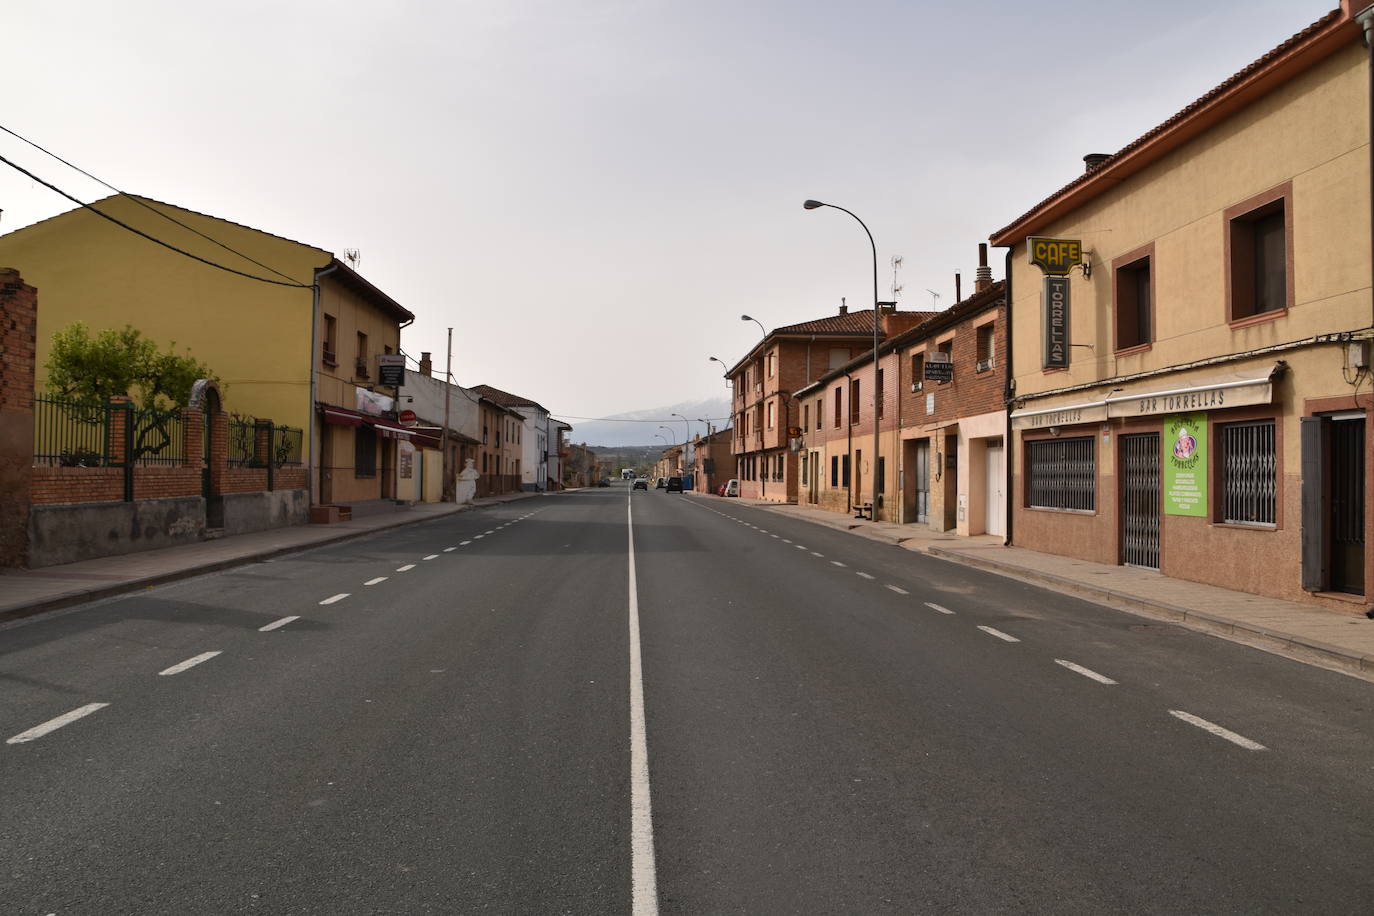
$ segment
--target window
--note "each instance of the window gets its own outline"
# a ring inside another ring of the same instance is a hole
[[[839,456],[831,456],[830,477],[830,486],[834,488],[839,486]]]
[[[775,481],[783,481],[785,478],[785,455],[780,453],[775,458],[774,477]]]
[[[767,372],[769,379],[775,376],[775,364],[776,352],[770,352],[767,356]]]
[[[975,370],[980,373],[990,371],[994,365],[994,333],[995,325],[991,322],[976,328],[976,363]]]
[[[1227,424],[1219,427],[1221,451],[1220,462],[1222,520],[1229,524],[1271,527],[1276,526],[1276,479],[1275,420],[1269,419],[1251,422]]]
[[[911,355],[911,391],[915,392],[922,391],[924,379],[924,352],[920,353],[915,353]]]
[[[836,386],[833,393],[834,399],[834,427],[839,428],[842,423],[842,386]]]
[[[952,361],[953,337],[938,344],[937,348],[939,352],[948,355]],[[942,381],[937,384],[943,385],[948,383],[947,382]]]
[[[860,380],[852,379],[850,385],[850,425],[857,424],[860,418]]]
[[[1153,293],[1152,273],[1153,244],[1140,252],[1134,252],[1116,261],[1113,290],[1115,323],[1115,349],[1119,351],[1149,344],[1152,340]]]
[[[886,456],[878,456],[876,463],[876,475],[875,482],[876,492],[879,494],[885,493],[885,468]]]
[[[841,468],[842,472],[842,485],[846,487],[850,486],[850,456],[847,454],[842,456]]]
[[[366,425],[355,428],[355,458],[354,463],[355,477],[364,478],[376,477],[376,435],[374,427]]]
[[[771,430],[775,427],[775,407],[774,403],[770,401],[767,405],[767,428]]]
[[[818,398],[815,404],[815,420],[816,422],[815,429],[819,431],[822,427],[823,402],[823,398]]]
[[[808,456],[806,453],[802,453],[800,457],[800,484],[805,485],[809,484],[808,475]]]
[[[875,393],[875,406],[878,419],[883,417],[884,401],[884,371],[881,367],[876,370]]]
[[[365,379],[369,378],[368,365],[368,338],[366,334],[359,332],[357,334],[357,355],[355,367],[355,376],[359,378]]]
[[[803,405],[802,428],[804,431],[810,428],[810,406],[809,404]]]
[[[489,453],[484,451],[482,454],[482,473],[487,473],[489,464]]]
[[[488,424],[484,421],[482,428],[482,444],[488,444],[489,430]]]
[[[848,348],[831,348],[829,351],[828,368],[832,370],[837,369],[850,360],[850,352]]]
[[[1027,483],[1027,495],[1029,507],[1090,511],[1095,510],[1095,465],[1094,440],[1092,436],[1059,439],[1055,438],[1026,441]]]
[[[1291,184],[1285,185],[1227,210],[1228,287],[1229,321],[1237,321],[1265,314],[1284,312],[1290,305],[1292,277],[1287,266],[1292,257],[1291,214],[1287,199],[1291,194]]]
[[[324,325],[322,347],[322,360],[327,366],[337,366],[336,331],[337,325],[335,317],[324,313],[323,319]]]

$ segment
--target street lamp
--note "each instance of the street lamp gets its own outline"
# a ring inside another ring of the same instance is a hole
[[[764,338],[767,338],[767,332],[761,322],[751,316],[745,315],[741,315],[741,321],[754,321],[759,326]]]
[[[825,207],[836,209],[846,213],[856,220],[864,230],[870,242],[872,250],[873,276],[873,354],[874,408],[873,430],[874,434],[873,459],[874,477],[873,498],[875,509],[873,516],[875,521],[879,487],[878,462],[880,452],[878,406],[881,394],[877,389],[879,350],[880,317],[878,299],[878,263],[875,243],[872,235],[868,228],[856,214],[840,206],[809,199],[803,203],[804,209],[809,210]]]

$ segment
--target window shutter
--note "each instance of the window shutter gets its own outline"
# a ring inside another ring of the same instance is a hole
[[[1325,525],[1325,468],[1326,464],[1324,426],[1323,419],[1314,417],[1303,417],[1300,421],[1302,491],[1301,496],[1302,529],[1301,534],[1301,587],[1308,591],[1322,591],[1325,587],[1329,577]]]

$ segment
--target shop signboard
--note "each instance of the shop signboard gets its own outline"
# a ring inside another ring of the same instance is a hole
[[[1043,328],[1042,369],[1068,368],[1069,363],[1070,286],[1068,278],[1063,276],[1046,276],[1043,280],[1044,285],[1042,306]]]
[[[1207,415],[1204,411],[1165,415],[1161,440],[1163,469],[1163,498],[1165,515],[1206,517],[1208,512],[1208,480]]]
[[[924,364],[924,381],[948,382],[953,380],[953,367],[951,354],[942,351],[935,351],[927,354]]]
[[[378,365],[378,384],[385,387],[403,387],[405,376],[405,356],[401,354],[378,354],[376,358]]]

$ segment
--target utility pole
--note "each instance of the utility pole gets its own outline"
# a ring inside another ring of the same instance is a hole
[[[441,435],[441,445],[443,484],[445,495],[456,499],[456,489],[450,489],[450,466],[448,442],[449,435],[450,413],[452,342],[452,327],[449,326],[446,364],[444,398],[444,423]]]

